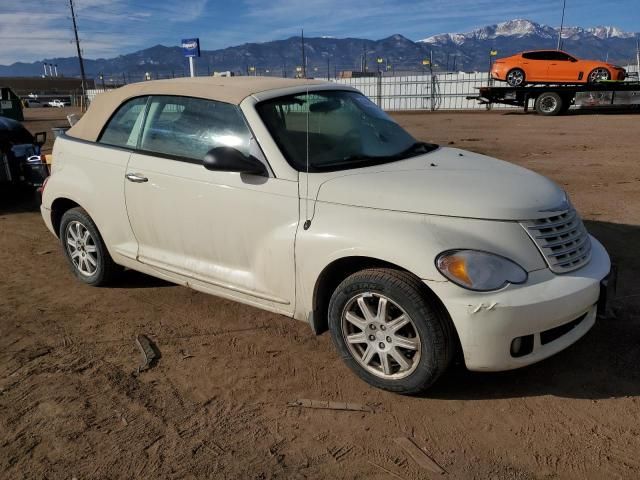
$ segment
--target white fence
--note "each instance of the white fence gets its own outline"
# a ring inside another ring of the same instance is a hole
[[[490,85],[488,73],[484,72],[458,73],[450,73],[392,76],[349,78],[333,79],[334,82],[351,86],[358,89],[385,110],[393,111],[416,110],[461,110],[486,109],[486,106],[478,104],[476,100],[467,100],[466,97],[478,95],[478,88]],[[498,108],[514,108],[507,106],[501,106]]]
[[[478,96],[478,88],[492,84],[489,79],[489,72],[457,72],[455,73],[419,74],[403,74],[396,76],[380,76],[332,79],[333,82],[351,86],[359,90],[386,111],[436,110],[485,110],[487,106],[479,104],[476,100],[467,100],[466,96]],[[87,90],[89,102],[98,94],[105,91],[101,89]],[[496,104],[491,107],[497,109],[512,109],[517,107]],[[638,72],[638,68],[635,64],[624,67],[631,73]],[[629,79],[637,81],[638,76]],[[496,85],[502,84],[497,81]]]
[[[95,96],[106,91],[105,89],[87,89],[86,92],[88,102],[91,103]]]

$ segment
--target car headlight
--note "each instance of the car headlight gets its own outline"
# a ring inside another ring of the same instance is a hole
[[[528,277],[527,272],[518,264],[504,257],[487,252],[461,249],[445,251],[436,257],[436,267],[444,276],[461,287],[476,291],[487,291],[498,290],[509,284],[520,284],[525,282]]]

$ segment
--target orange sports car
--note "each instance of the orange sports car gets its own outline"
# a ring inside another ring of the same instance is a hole
[[[522,86],[528,83],[594,83],[601,80],[625,80],[626,72],[623,68],[604,62],[593,60],[580,60],[563,51],[555,50],[539,50],[522,52],[512,56],[496,60],[493,64],[491,74],[493,79],[505,81],[511,86],[515,87]]]

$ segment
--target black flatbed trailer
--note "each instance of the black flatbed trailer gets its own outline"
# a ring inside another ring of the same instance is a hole
[[[530,103],[533,100],[535,110],[542,115],[551,116],[563,114],[573,105],[581,107],[597,107],[612,106],[616,107],[631,106],[640,106],[640,81],[627,81],[623,82],[601,82],[592,84],[556,85],[528,85],[519,87],[501,86],[479,87],[479,95],[466,97],[470,100],[477,100],[484,105],[501,104],[519,106],[528,111]]]

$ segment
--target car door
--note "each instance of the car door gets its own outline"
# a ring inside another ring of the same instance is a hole
[[[575,67],[575,61],[567,53],[556,51],[558,52],[550,52],[550,58],[548,64],[548,78],[552,81],[564,82],[577,81],[577,70]]]
[[[544,82],[548,81],[548,63],[546,60],[547,56],[547,52],[541,51],[537,51],[535,52],[528,52],[523,54],[523,64],[527,81],[534,82]]]
[[[234,147],[244,154],[264,158],[238,107],[234,105],[189,97],[153,96],[149,102],[145,124],[137,152],[132,155],[128,164],[125,194],[129,218],[138,242],[138,260],[163,270],[190,277],[224,295],[269,307],[283,313],[292,313],[294,306],[294,243],[299,214],[297,182],[234,172],[211,171],[204,168],[202,161],[209,150],[221,146]]]
[[[61,146],[66,157],[74,156],[74,160],[65,162],[62,168],[68,169],[67,178],[75,178],[78,198],[70,197],[85,207],[98,226],[105,242],[116,260],[121,256],[135,260],[137,253],[137,242],[129,223],[124,196],[124,177],[131,152],[136,147],[143,124],[147,97],[137,97],[124,102],[109,119],[96,142],[77,141],[73,146]]]

